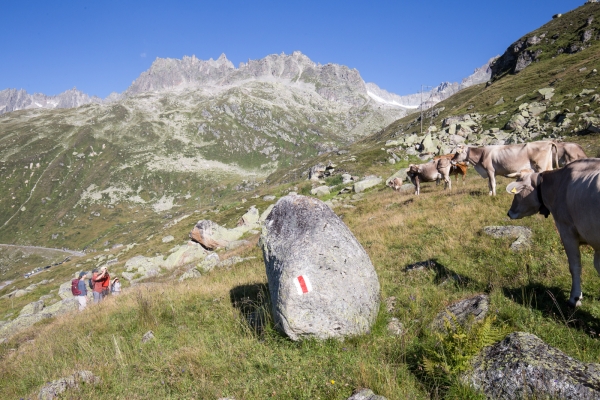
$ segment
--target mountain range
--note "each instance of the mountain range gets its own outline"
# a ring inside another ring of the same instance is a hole
[[[490,64],[495,58],[489,61],[461,82],[444,82],[430,90],[419,93],[399,96],[380,88],[374,83],[364,83],[358,71],[336,64],[321,65],[313,62],[305,55],[297,51],[289,55],[271,55],[259,60],[249,60],[236,68],[223,54],[216,60],[211,59],[204,61],[193,56],[189,57],[185,56],[181,59],[157,58],[148,70],[144,72],[122,93],[112,93],[104,99],[94,96],[90,96],[74,88],[54,96],[50,96],[40,93],[29,94],[23,89],[7,89],[0,91],[0,114],[26,109],[45,108],[43,109],[72,108],[91,103],[107,104],[142,93],[188,87],[223,87],[239,85],[250,80],[273,81],[285,82],[289,84],[318,83],[317,93],[330,100],[340,101],[355,105],[361,104],[367,95],[377,103],[404,110],[418,109],[422,101],[427,108],[469,86],[488,81],[491,75]]]

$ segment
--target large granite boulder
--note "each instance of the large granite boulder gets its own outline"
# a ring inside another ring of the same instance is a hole
[[[265,222],[262,233],[261,242],[276,326],[293,340],[308,338],[323,339],[368,333],[376,318],[379,307],[379,297],[380,285],[374,268],[366,252],[343,222],[320,200],[298,195],[289,195],[280,199]]]
[[[548,345],[532,333],[516,332],[510,334],[503,340],[491,346],[485,348],[471,360],[473,369],[462,376],[462,380],[467,384],[484,393],[486,397],[494,399],[529,399],[533,398],[574,399],[600,399],[600,364],[585,364]]]

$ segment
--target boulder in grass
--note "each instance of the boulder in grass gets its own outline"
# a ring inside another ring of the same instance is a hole
[[[464,326],[471,320],[474,321],[481,321],[487,314],[489,307],[489,297],[485,294],[479,294],[456,302],[446,308],[437,315],[431,325],[432,330],[443,330],[445,326],[445,321],[447,321],[453,326],[456,322]]]
[[[368,333],[376,318],[379,307],[380,285],[374,268],[366,252],[339,217],[318,199],[296,195],[283,197],[279,200],[265,222],[261,242],[276,327],[294,340],[309,338],[328,339]]]
[[[243,233],[234,229],[230,230],[221,226],[210,220],[199,220],[189,235],[191,239],[199,243],[208,250],[214,250],[218,248],[225,247],[230,241],[237,240]]]
[[[550,346],[533,334],[521,332],[513,332],[500,342],[485,348],[471,360],[472,369],[461,377],[464,383],[485,394],[486,398],[501,399],[528,399],[532,398],[543,399],[549,398],[558,399],[600,399],[600,364],[589,364],[583,363]]]
[[[359,193],[363,192],[368,189],[378,185],[382,183],[382,179],[376,176],[369,176],[358,182],[355,182],[353,187],[355,192],[355,193]]]
[[[359,389],[350,397],[346,400],[387,400],[387,398],[383,396],[377,395],[370,389],[362,388],[364,389]]]

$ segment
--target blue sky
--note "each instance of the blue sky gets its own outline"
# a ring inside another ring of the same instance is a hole
[[[553,14],[566,12],[583,4],[585,0],[564,0],[444,1],[440,0],[420,1],[312,1],[226,1],[110,1],[35,1],[3,1],[0,20],[0,89],[13,88],[53,95],[74,87],[89,94],[106,97],[110,92],[123,92],[139,74],[148,69],[155,58],[178,58],[194,55],[201,59],[216,58],[223,52],[236,66],[242,61],[262,58],[269,54],[299,50],[316,62],[342,64],[359,70],[364,80],[398,94],[417,93],[422,85],[436,85],[443,81],[459,81],[493,56],[500,54],[515,40],[549,21]]]

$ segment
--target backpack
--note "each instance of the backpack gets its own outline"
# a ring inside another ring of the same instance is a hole
[[[79,279],[73,279],[71,283],[71,289],[73,296],[78,296],[82,294],[80,290],[78,289],[78,285],[80,281]]]
[[[94,286],[93,279],[90,278],[88,283],[89,287],[89,288],[93,290],[94,288]]]

